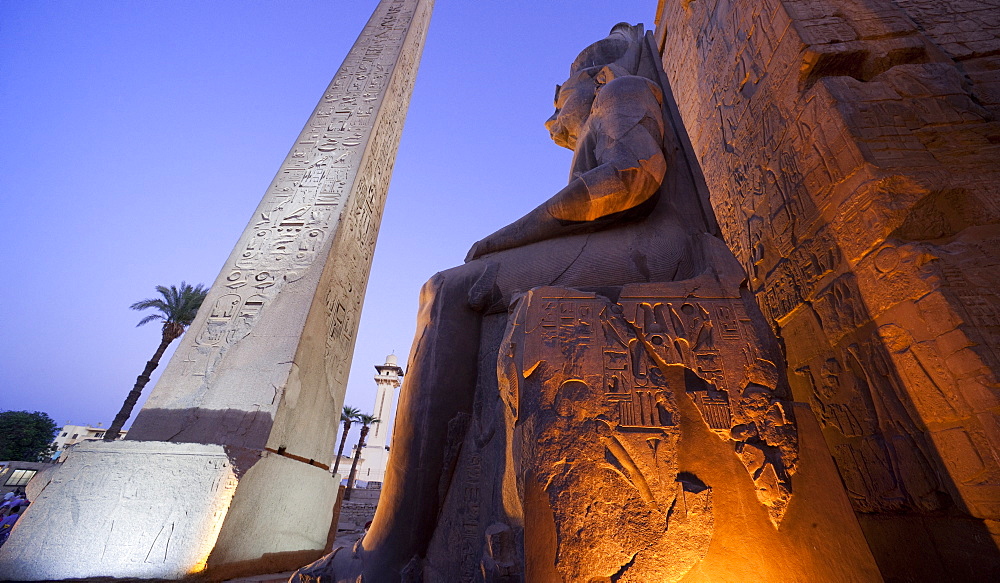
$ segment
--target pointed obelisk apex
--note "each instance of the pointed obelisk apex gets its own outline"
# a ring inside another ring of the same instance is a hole
[[[215,578],[288,570],[320,556],[325,549],[339,481],[329,470],[360,313],[390,178],[434,0],[382,0],[307,122],[213,286],[203,306],[123,442],[81,444],[71,454],[19,522],[17,531],[0,550],[0,573],[16,581],[102,577],[178,579],[208,568]]]

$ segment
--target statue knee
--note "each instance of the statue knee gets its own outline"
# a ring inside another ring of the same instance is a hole
[[[435,303],[443,302],[451,306],[465,305],[474,311],[481,311],[490,304],[501,299],[496,284],[498,266],[494,263],[474,261],[435,274],[421,287],[420,298],[421,306],[428,307]]]
[[[420,291],[420,302],[422,306],[429,305],[441,298],[449,298],[455,293],[467,294],[468,284],[463,284],[465,278],[461,277],[461,273],[456,273],[458,268],[448,269],[435,274],[425,282]]]
[[[443,281],[443,277],[440,271],[426,281],[421,288],[419,297],[421,305],[422,305],[432,300],[437,294],[438,289],[441,287]]]

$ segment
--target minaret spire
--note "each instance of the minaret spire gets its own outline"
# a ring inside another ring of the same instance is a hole
[[[388,455],[387,439],[391,431],[390,420],[395,401],[395,391],[400,387],[404,373],[403,368],[398,365],[398,360],[395,354],[390,354],[383,365],[375,365],[377,374],[374,378],[377,386],[377,391],[372,415],[380,420],[371,429],[367,437],[367,442],[362,455],[364,462],[358,473],[358,478],[371,482],[383,482]]]

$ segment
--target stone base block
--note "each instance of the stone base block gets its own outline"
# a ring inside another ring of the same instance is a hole
[[[123,442],[79,444],[18,522],[7,543],[0,550],[0,578],[11,580],[50,580],[97,577],[176,579],[204,570],[239,483],[235,468],[221,445]]]
[[[262,458],[241,477],[232,505],[207,564],[209,575],[215,580],[292,570],[317,559],[326,551],[340,481],[327,470],[265,451]]]
[[[30,581],[96,577],[178,579],[206,571],[214,579],[292,569],[319,557],[326,546],[339,484],[327,470],[267,452],[238,452],[220,445],[126,441],[78,445],[18,523],[7,543],[0,550],[0,579]]]

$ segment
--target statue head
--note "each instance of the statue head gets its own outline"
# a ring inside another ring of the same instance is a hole
[[[555,144],[575,150],[578,136],[590,114],[594,99],[602,86],[619,76],[635,74],[638,67],[642,29],[641,25],[633,26],[626,23],[619,23],[613,27],[608,37],[594,43],[583,50],[573,62],[569,78],[561,85],[557,85],[554,102],[555,112],[545,123]]]

